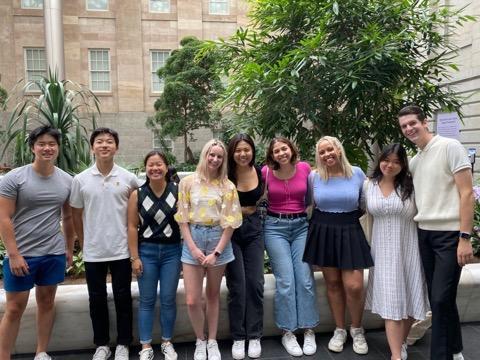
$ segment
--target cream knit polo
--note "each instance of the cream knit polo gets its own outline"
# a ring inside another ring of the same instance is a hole
[[[415,190],[415,199],[418,210],[418,212],[414,219],[418,224],[419,228],[424,230],[445,231],[458,231],[460,227],[459,209],[460,201],[459,193],[456,186],[454,178],[455,173],[471,166],[469,162],[467,152],[458,140],[446,138],[436,135],[430,141],[427,145],[414,156],[410,162],[410,169],[413,175],[413,179]]]

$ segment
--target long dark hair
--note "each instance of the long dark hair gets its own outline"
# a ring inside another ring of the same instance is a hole
[[[407,154],[405,149],[400,143],[394,143],[387,146],[383,149],[376,166],[373,174],[372,178],[378,182],[382,181],[383,175],[380,169],[380,163],[386,159],[389,155],[394,154],[397,156],[400,162],[401,169],[400,173],[395,176],[394,182],[395,190],[399,197],[404,201],[412,196],[413,190],[413,181],[411,173],[409,169],[408,163],[408,159]]]
[[[167,158],[163,152],[157,150],[153,150],[146,154],[146,155],[144,159],[144,165],[146,168],[147,161],[153,156],[158,155],[166,165],[168,171],[165,175],[165,179],[167,183],[171,181],[172,181],[172,170],[170,169],[174,169],[173,170],[176,175],[176,171],[175,168],[169,166],[169,164]],[[146,174],[146,182],[149,184],[150,180]]]
[[[292,164],[296,164],[299,156],[298,151],[295,145],[288,139],[281,136],[279,136],[272,139],[267,150],[266,157],[266,163],[271,169],[276,170],[280,169],[280,164],[274,160],[273,155],[273,148],[276,143],[279,142],[285,143],[290,149],[292,154],[290,162]]]
[[[234,159],[234,156],[237,145],[242,141],[246,142],[252,149],[252,158],[249,164],[250,166],[254,166],[255,162],[255,146],[252,138],[248,134],[240,133],[233,136],[230,140],[228,144],[227,157],[228,177],[236,186],[236,167],[237,165]]]

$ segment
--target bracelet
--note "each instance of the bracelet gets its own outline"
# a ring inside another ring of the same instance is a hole
[[[132,263],[136,261],[136,260],[140,260],[139,259],[138,255],[137,257],[130,257],[130,262]]]

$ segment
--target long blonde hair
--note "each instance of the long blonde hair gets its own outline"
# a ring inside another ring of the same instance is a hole
[[[196,168],[196,172],[200,177],[204,179],[208,179],[207,162],[207,158],[213,146],[217,146],[222,149],[224,154],[221,166],[218,173],[218,181],[224,181],[227,177],[227,152],[226,147],[223,142],[217,139],[212,139],[207,142],[202,149],[200,156],[199,162]]]
[[[317,170],[322,180],[327,181],[329,178],[327,167],[323,163],[320,158],[319,153],[319,147],[322,142],[326,142],[330,143],[333,147],[337,149],[340,154],[339,159],[340,165],[342,169],[343,175],[348,178],[352,178],[353,172],[352,167],[346,156],[344,148],[338,138],[331,136],[324,136],[319,139],[316,145],[316,151],[315,155]]]

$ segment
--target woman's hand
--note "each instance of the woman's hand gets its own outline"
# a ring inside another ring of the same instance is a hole
[[[203,260],[202,264],[204,267],[213,266],[215,265],[217,260],[217,256],[213,253],[205,257],[204,262]]]
[[[132,262],[132,270],[134,274],[136,277],[140,277],[143,273],[143,265],[142,261],[138,258]]]
[[[192,256],[198,261],[198,263],[203,265],[203,263],[206,257],[204,253],[197,247],[195,247],[191,252]]]

